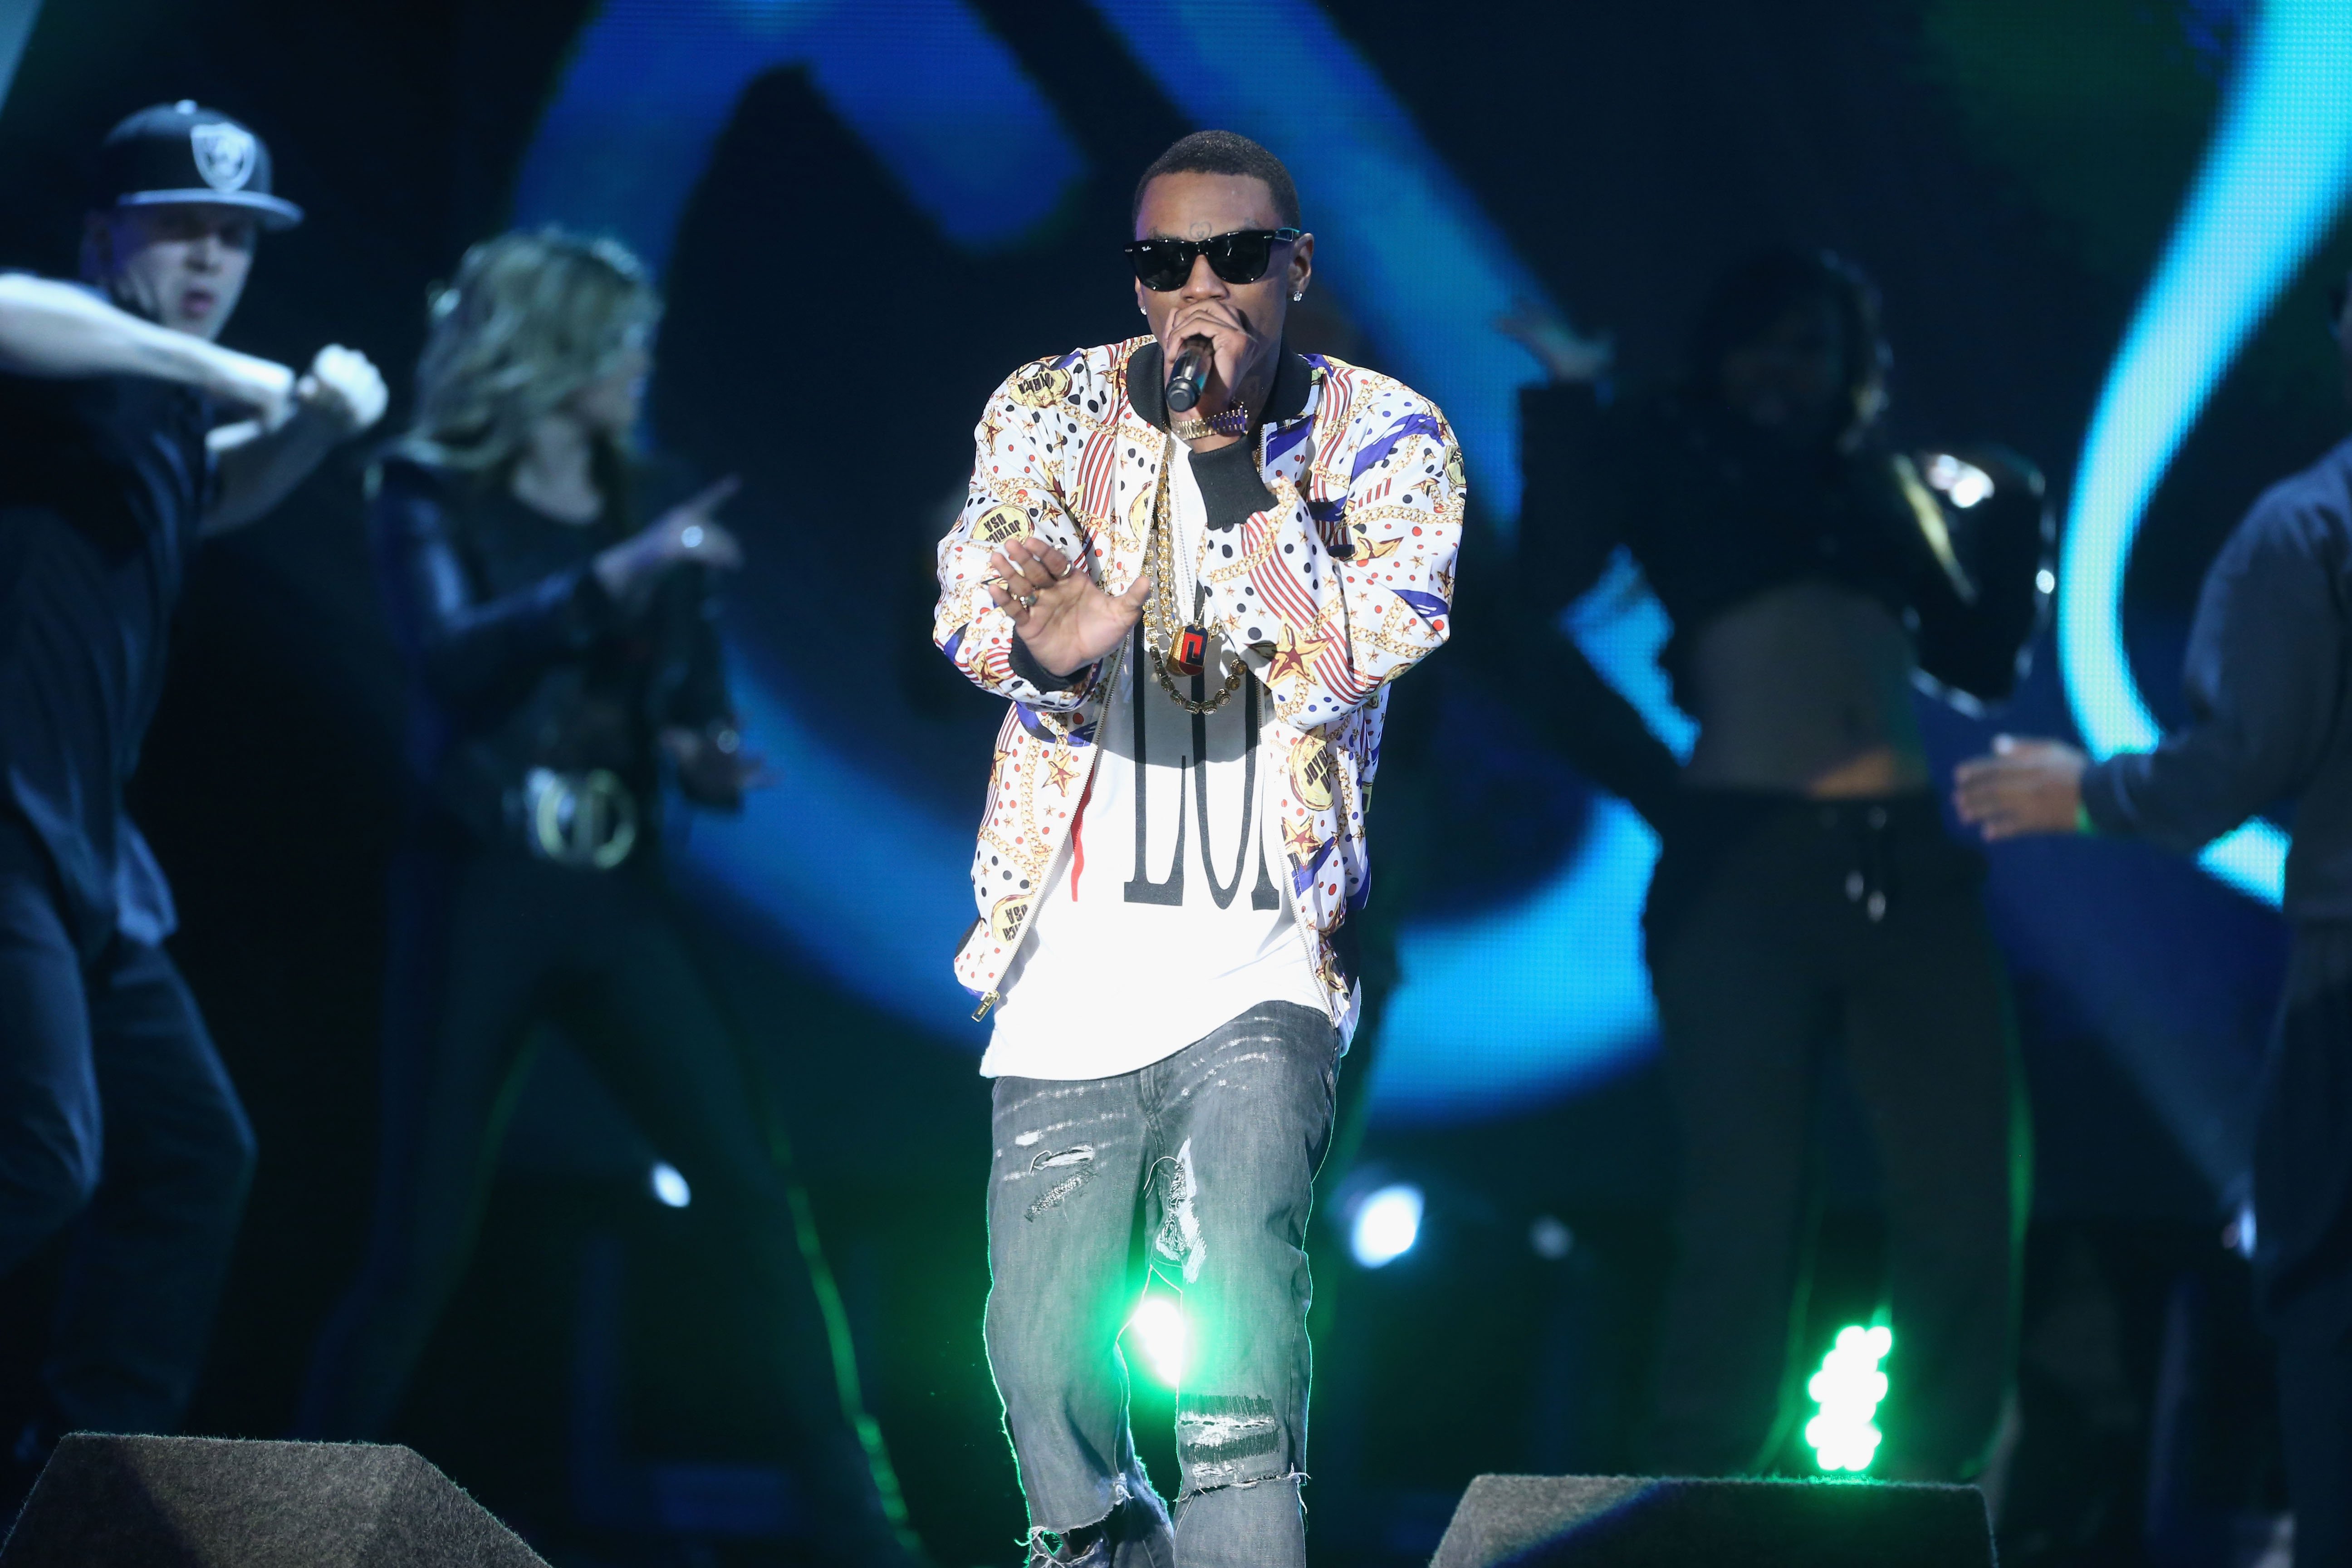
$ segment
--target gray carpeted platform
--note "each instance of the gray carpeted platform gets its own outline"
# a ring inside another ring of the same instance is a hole
[[[423,1458],[404,1447],[79,1435],[67,1436],[36,1485],[0,1556],[1,1568],[548,1568],[537,1553]]]
[[[1985,1503],[1974,1488],[1874,1483],[1487,1475],[1474,1479],[1438,1548],[1432,1568],[1991,1568],[1994,1553]]]

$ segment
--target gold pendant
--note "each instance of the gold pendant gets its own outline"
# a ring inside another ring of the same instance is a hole
[[[1197,625],[1185,625],[1173,640],[1166,663],[1174,673],[1187,678],[1200,675],[1204,668],[1208,639],[1207,630]]]

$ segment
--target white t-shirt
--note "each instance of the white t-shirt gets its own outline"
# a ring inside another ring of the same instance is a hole
[[[1213,713],[1196,717],[1176,704],[1160,684],[1137,627],[1096,737],[1100,750],[1090,784],[1031,921],[1024,946],[1004,978],[982,1074],[1067,1080],[1118,1076],[1163,1059],[1263,1002],[1291,1001],[1322,1011],[1328,1006],[1297,923],[1274,806],[1273,770],[1260,754],[1259,728],[1268,715],[1265,691],[1253,676]],[[1192,607],[1205,512],[1185,447],[1173,441],[1170,485],[1177,606]],[[1178,688],[1195,701],[1223,684],[1226,661],[1223,640],[1213,636],[1201,685],[1178,676]]]

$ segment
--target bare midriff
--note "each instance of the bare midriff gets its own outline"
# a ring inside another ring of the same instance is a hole
[[[1930,777],[1912,699],[1913,648],[1903,625],[1880,601],[1854,590],[1817,580],[1794,583],[1752,597],[1717,617],[1695,638],[1684,674],[1700,730],[1685,776],[1695,786],[1762,791],[1827,799],[1896,795],[1927,787]]]

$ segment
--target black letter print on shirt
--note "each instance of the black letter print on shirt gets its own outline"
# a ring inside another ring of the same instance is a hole
[[[1136,816],[1134,874],[1123,889],[1126,902],[1181,907],[1183,902],[1188,818],[1196,813],[1202,826],[1198,836],[1203,869],[1217,909],[1229,908],[1255,843],[1253,834],[1260,721],[1258,683],[1245,677],[1244,813],[1235,861],[1230,878],[1221,879],[1210,859],[1207,769],[1186,760],[1180,765],[1192,775],[1192,811],[1186,811],[1180,793],[1177,840],[1170,875],[1163,882],[1150,880],[1146,865],[1148,839],[1147,778],[1147,687],[1140,630],[1138,626],[1133,682],[1134,789]],[[1265,855],[1261,853],[1250,907],[1255,911],[1279,909],[1279,896],[1270,879]],[[1206,716],[1192,715],[1192,759],[1206,757],[1208,748]],[[1192,678],[1193,701],[1205,700],[1206,669]]]

